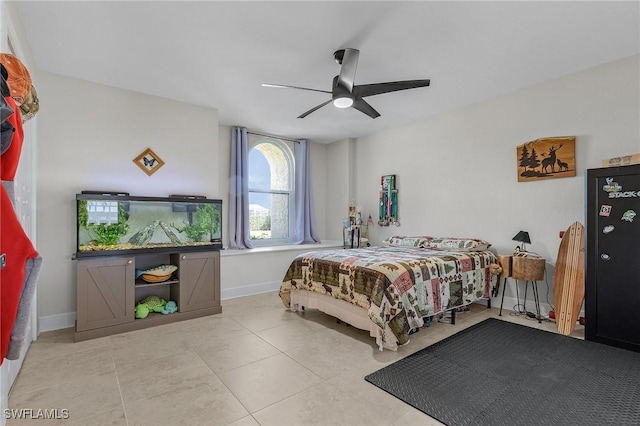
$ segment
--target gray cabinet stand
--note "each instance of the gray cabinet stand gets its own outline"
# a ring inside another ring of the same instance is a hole
[[[76,327],[74,337],[76,342],[183,320],[221,313],[220,294],[220,251],[182,253],[178,252],[143,254],[128,256],[109,257],[105,256],[77,260],[77,302]],[[148,295],[156,295],[168,301],[173,300],[178,304],[178,311],[171,314],[152,313],[145,318],[135,319],[135,305]],[[140,279],[136,279],[136,269],[145,269],[162,264],[172,264],[179,267],[169,280],[157,283],[148,283]]]

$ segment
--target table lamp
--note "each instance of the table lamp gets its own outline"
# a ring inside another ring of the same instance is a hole
[[[520,251],[526,251],[526,248],[525,244],[530,244],[531,242],[528,232],[520,230],[511,240],[516,241],[522,243],[522,245],[516,248]]]

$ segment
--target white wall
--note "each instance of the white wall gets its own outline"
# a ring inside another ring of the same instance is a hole
[[[346,139],[327,145],[327,161],[325,167],[327,171],[326,188],[331,201],[326,206],[327,224],[327,237],[334,240],[343,240],[342,229],[343,225],[341,220],[348,216],[348,207],[350,199],[355,198],[355,183],[356,179],[355,166],[355,139]]]
[[[334,201],[327,183],[328,176],[326,166],[328,162],[327,153],[327,145],[315,143],[311,140],[309,146],[311,181],[313,196],[314,211],[316,222],[316,226],[318,235],[323,241],[329,239],[327,235],[327,228],[333,224],[327,224],[327,217],[326,213],[328,205],[332,205]]]
[[[215,199],[221,195],[218,172],[219,156],[217,110],[199,107],[47,73],[39,73],[38,91],[41,102],[38,117],[38,130],[39,138],[37,195],[38,203],[37,247],[44,260],[38,288],[38,310],[40,319],[47,316],[51,324],[58,319],[61,327],[72,324],[76,301],[75,262],[71,260],[75,249],[75,194],[83,190],[127,191],[133,195],[164,196],[171,194],[200,194]],[[147,148],[151,148],[166,164],[150,177],[131,161]]]
[[[400,227],[373,227],[369,237],[375,245],[391,235],[419,235],[477,237],[490,241],[499,254],[512,253],[516,243],[510,239],[521,229],[529,231],[532,242],[528,249],[546,258],[549,286],[553,281],[553,267],[560,241],[558,234],[576,220],[584,223],[585,193],[585,169],[599,167],[605,158],[640,152],[640,56],[632,57],[570,75],[485,102],[358,139],[356,145],[356,196],[366,215],[371,212],[376,222],[380,175],[396,174],[399,191],[399,209]],[[576,177],[517,183],[516,146],[542,137],[576,135],[576,157],[578,172]],[[341,166],[328,164],[329,176]],[[332,212],[335,216],[326,218],[329,223],[341,219]]]
[[[220,160],[218,164],[218,172],[221,190],[219,196],[223,201],[223,247],[228,247],[229,238],[228,225],[229,221],[230,171],[231,147],[231,127],[219,125],[218,130],[219,151],[218,153]]]

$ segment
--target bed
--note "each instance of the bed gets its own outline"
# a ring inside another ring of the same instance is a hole
[[[397,350],[398,346],[409,342],[409,336],[412,331],[421,327],[435,315],[467,305],[479,299],[490,299],[493,276],[491,272],[497,261],[495,254],[488,250],[490,244],[476,239],[417,237],[391,237],[385,246],[351,249],[338,249],[317,251],[300,254],[291,263],[282,281],[279,293],[285,307],[294,310],[305,308],[317,309],[360,329],[368,330],[380,349]]]

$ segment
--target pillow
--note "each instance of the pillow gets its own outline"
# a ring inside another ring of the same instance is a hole
[[[383,244],[389,246],[417,247],[421,247],[427,241],[431,239],[431,237],[425,236],[415,236],[411,237],[399,236],[393,236],[383,241]]]
[[[423,242],[421,247],[434,250],[453,251],[487,251],[491,244],[483,240],[478,239],[460,238],[450,238],[446,237],[444,238],[432,238]]]

